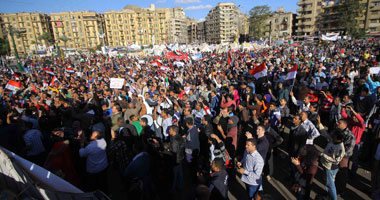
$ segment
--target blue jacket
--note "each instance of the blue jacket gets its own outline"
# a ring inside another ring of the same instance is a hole
[[[366,86],[369,90],[370,94],[377,93],[377,88],[380,87],[380,82],[376,81],[377,82],[372,81],[372,78],[371,80],[370,75],[368,75],[368,83],[365,83]]]

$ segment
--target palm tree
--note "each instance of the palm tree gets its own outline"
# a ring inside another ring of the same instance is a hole
[[[15,34],[17,38],[21,38],[21,42],[22,40],[24,54],[27,54],[25,45],[24,40],[24,34],[23,34],[19,31],[15,31]]]
[[[71,41],[71,39],[64,35],[63,35],[58,38],[58,39],[63,42],[64,42],[65,50],[66,52],[67,50],[67,43],[70,39]]]
[[[54,40],[52,36],[50,36],[52,35],[46,32],[45,32],[43,33],[41,34],[43,35],[38,36],[38,40],[44,40],[47,46],[50,44],[53,44],[54,42]]]
[[[37,41],[33,40],[34,41],[30,41],[32,42],[30,43],[35,45],[35,49],[37,55],[38,52],[38,45],[42,44],[41,43]]]

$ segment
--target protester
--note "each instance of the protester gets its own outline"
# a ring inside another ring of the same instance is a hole
[[[349,179],[348,166],[351,158],[353,174],[362,166],[373,166],[373,192],[378,188],[378,164],[377,147],[380,140],[379,75],[372,73],[380,61],[378,39],[368,40],[358,40],[314,43],[310,41],[303,41],[296,44],[260,45],[253,49],[221,47],[210,52],[202,52],[193,45],[179,48],[170,44],[161,55],[151,55],[137,56],[136,52],[118,56],[85,53],[71,56],[24,57],[20,60],[25,70],[16,70],[13,58],[4,58],[0,70],[0,144],[17,154],[56,173],[86,192],[99,189],[115,198],[114,193],[116,188],[136,197],[169,199],[184,191],[187,181],[193,186],[197,185],[197,174],[203,174],[203,180],[195,190],[194,194],[207,198],[218,191],[224,199],[232,187],[230,183],[237,184],[232,177],[227,185],[221,179],[234,176],[238,170],[252,198],[262,183],[262,175],[282,181],[278,176],[299,174],[306,180],[297,196],[306,199],[310,190],[316,164],[314,151],[303,152],[305,148],[325,147],[326,141],[337,131],[344,131],[343,141],[345,154],[342,159],[328,160],[332,155],[328,152],[324,153],[320,164],[325,169],[330,196],[335,198],[332,186],[337,161],[339,166],[336,182],[338,193],[343,194]],[[116,87],[111,78],[119,79],[123,82],[120,87]],[[191,55],[196,51],[205,59],[196,59]],[[337,149],[341,144],[328,144],[328,148]],[[243,159],[239,167],[233,160]],[[290,173],[273,173],[282,170],[289,171],[290,163]],[[108,193],[107,185],[114,189]],[[173,56],[167,56],[167,52],[173,52]],[[62,165],[63,158],[68,160]],[[112,187],[116,183],[119,187]]]

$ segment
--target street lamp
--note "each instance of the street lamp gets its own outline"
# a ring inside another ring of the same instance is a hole
[[[20,33],[24,33],[27,31],[23,30],[17,30],[13,29],[13,28],[10,24],[8,27],[8,33],[10,34],[13,48],[14,48],[15,55],[17,63],[18,70],[21,72],[22,71],[24,71],[20,63],[18,54],[14,38],[14,34]],[[7,33],[7,31],[4,32]]]

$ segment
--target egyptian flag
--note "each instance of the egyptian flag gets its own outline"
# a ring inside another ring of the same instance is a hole
[[[211,57],[214,58],[216,57],[216,54],[212,53],[214,54],[211,54]]]
[[[59,82],[59,80],[55,77],[57,76],[54,76],[51,81],[49,85],[50,86],[52,86],[56,83],[54,82]]]
[[[297,64],[291,68],[287,74],[286,79],[287,80],[295,79],[297,74],[297,72],[298,64]]]
[[[5,88],[6,89],[13,91],[17,91],[17,90],[21,89],[21,82],[19,81],[9,80]]]
[[[173,52],[175,54],[179,56],[184,55],[179,51],[177,50]]]
[[[44,79],[43,84],[43,88],[47,87],[48,85],[48,84]]]
[[[253,69],[248,72],[253,75],[256,79],[260,79],[259,78],[267,76],[267,69],[265,64],[263,61],[263,63],[258,66],[257,66]]]
[[[231,51],[231,49],[228,54],[228,65],[230,65],[232,60]]]
[[[73,68],[70,68],[68,67],[64,70],[68,73],[74,73],[75,72]]]
[[[203,57],[202,60],[203,61],[207,61],[209,59],[207,57]]]
[[[170,68],[167,66],[162,66],[159,68],[163,71],[170,71]]]
[[[109,56],[108,58],[107,56],[106,61],[107,62],[109,63],[111,61]]]
[[[15,80],[19,81],[21,79],[19,75],[15,73],[14,72],[13,76]]]
[[[46,73],[50,75],[54,76],[54,72],[48,68],[44,68],[45,73]]]
[[[162,65],[161,62],[157,61],[151,61],[151,65],[153,66],[160,67]]]

